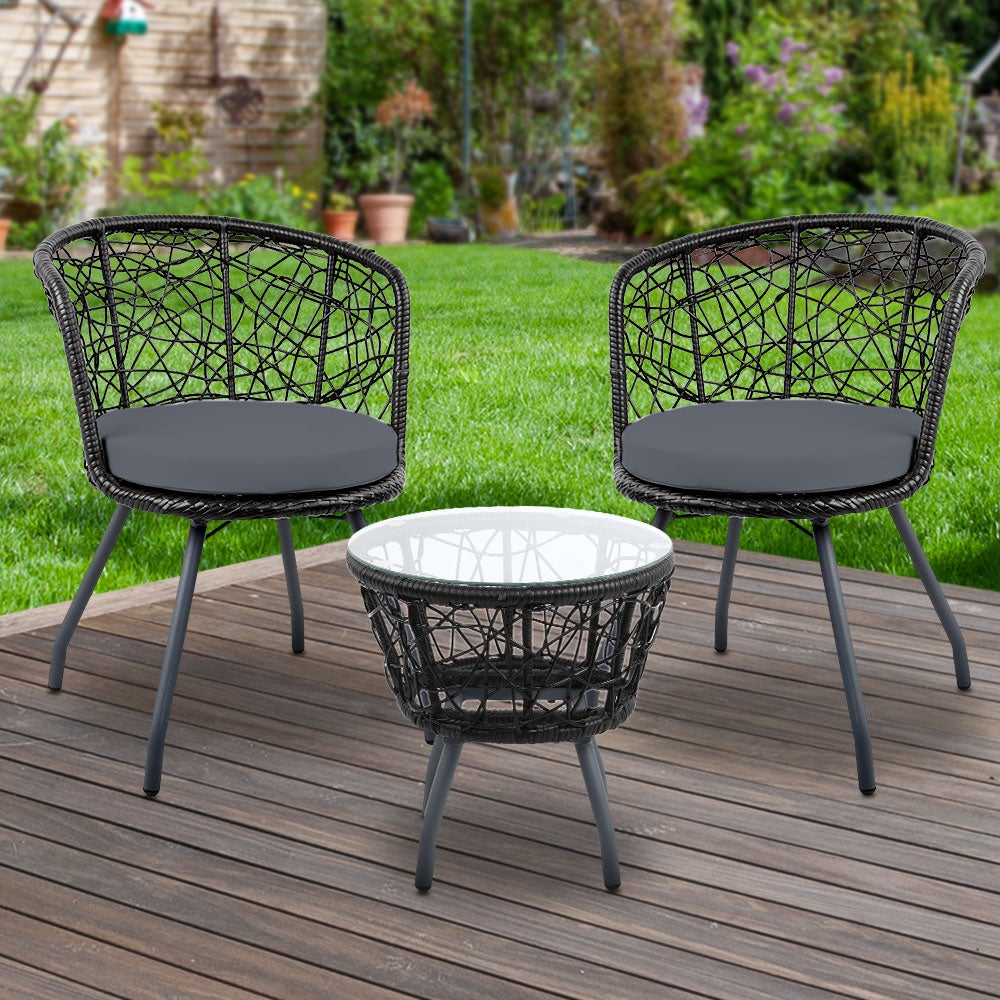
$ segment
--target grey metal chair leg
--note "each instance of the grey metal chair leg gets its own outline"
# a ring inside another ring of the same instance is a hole
[[[952,646],[957,687],[961,690],[968,690],[972,685],[966,644],[958,622],[937,580],[908,518],[900,504],[888,507],[889,511],[908,553]]]
[[[615,833],[611,818],[605,783],[601,776],[601,764],[596,742],[592,739],[575,743],[576,749],[591,805],[597,825],[601,849],[603,877],[606,888],[613,889],[620,887],[621,880]]]
[[[715,639],[714,648],[719,652],[726,651],[728,643],[728,616],[733,578],[736,565],[743,519],[739,517],[729,517],[726,540],[715,611]]]
[[[603,760],[599,747],[596,740],[592,740],[596,759],[599,769],[602,782],[606,792],[607,786],[607,782],[605,766]]]
[[[124,524],[131,512],[129,508],[119,504],[115,509],[61,625],[54,643],[49,672],[48,687],[53,691],[59,691],[62,685],[67,649],[78,624],[115,545]]]
[[[652,526],[660,530],[665,530],[674,517],[674,513],[658,507],[652,522]]]
[[[462,741],[439,737],[434,744],[443,743],[440,759],[437,765],[433,782],[426,803],[419,844],[415,883],[418,890],[425,892],[431,888],[432,883],[437,837],[446,802],[462,748]]]
[[[426,814],[427,803],[440,760],[444,744],[444,737],[437,737],[431,747],[426,768],[424,785],[422,811]]]
[[[852,641],[828,522],[816,522],[814,526],[814,533],[834,635],[855,745],[859,787],[863,795],[871,795],[875,790],[874,767],[870,736]]]
[[[206,532],[206,525],[192,523],[189,530],[161,672],[147,748],[145,774],[143,786],[146,794],[151,797],[159,792],[166,732],[197,575]]]
[[[367,523],[361,510],[347,511],[346,518],[353,533],[366,526]]]
[[[304,649],[304,611],[296,562],[293,538],[290,523],[287,518],[277,518],[276,523],[278,532],[291,615],[291,643],[293,653],[301,653]]]

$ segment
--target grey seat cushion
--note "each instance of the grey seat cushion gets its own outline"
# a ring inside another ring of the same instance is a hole
[[[622,437],[622,464],[630,474],[649,483],[681,489],[760,494],[827,492],[879,484],[899,478],[908,472],[921,426],[921,416],[907,410],[814,399],[766,399],[689,405],[647,416],[625,427]]]
[[[205,400],[109,411],[100,416],[97,422],[109,468],[115,476],[136,484],[174,491],[207,494],[274,494],[339,490],[374,482],[390,474],[397,466],[397,434],[392,427],[367,415],[325,406],[298,403],[240,400]]]

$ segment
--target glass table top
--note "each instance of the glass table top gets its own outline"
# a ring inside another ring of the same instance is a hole
[[[662,531],[644,523],[616,515],[581,510],[523,506],[448,509],[401,516],[367,526],[349,538],[348,549],[354,560],[382,571],[446,583],[513,586],[583,582],[634,571],[672,556],[672,542]]]

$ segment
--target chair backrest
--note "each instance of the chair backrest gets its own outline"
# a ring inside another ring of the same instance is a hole
[[[690,236],[647,250],[621,267],[611,288],[610,313],[612,391],[616,444],[626,424],[651,413],[690,403],[743,399],[809,397],[906,408],[924,415],[925,429],[933,439],[956,334],[985,266],[985,250],[969,233],[925,219],[871,215],[830,215],[795,217],[757,222]]]
[[[203,217],[151,216],[89,220],[51,235],[34,252],[35,270],[63,335],[82,423],[110,409],[214,398],[295,401],[334,405],[391,422],[403,448],[409,329],[409,292],[399,269],[369,250],[321,235],[245,220]]]

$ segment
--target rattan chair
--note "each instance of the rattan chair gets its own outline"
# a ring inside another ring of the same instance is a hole
[[[61,688],[67,647],[131,509],[184,517],[190,524],[147,747],[144,789],[150,797],[159,791],[165,735],[201,553],[209,522],[269,518],[277,523],[291,612],[292,649],[303,651],[304,618],[289,517],[296,516],[345,516],[354,530],[364,524],[362,509],[398,496],[403,486],[409,317],[408,289],[400,270],[367,249],[324,236],[266,224],[225,218],[150,217],[94,219],[52,234],[34,252],[35,269],[64,340],[83,440],[84,465],[91,484],[118,505],[55,640],[48,687]]]
[[[615,484],[621,494],[657,508],[654,523],[664,527],[674,515],[726,515],[729,522],[716,608],[715,648],[726,650],[728,609],[743,517],[808,520],[817,548],[854,737],[860,790],[867,795],[876,789],[870,738],[829,525],[834,516],[887,507],[952,644],[958,688],[969,689],[970,675],[963,636],[900,503],[928,482],[953,345],[986,262],[982,245],[962,231],[924,219],[870,215],[830,215],[769,220],[688,236],[645,251],[621,267],[610,294],[611,367]]]

